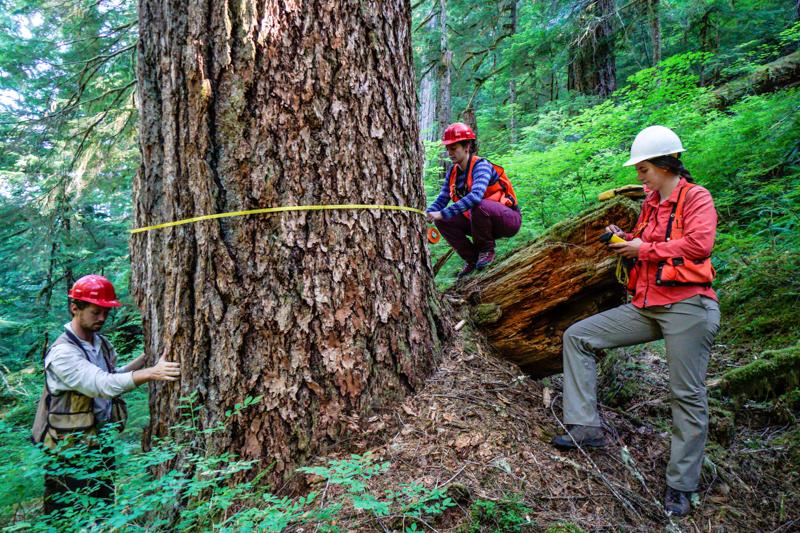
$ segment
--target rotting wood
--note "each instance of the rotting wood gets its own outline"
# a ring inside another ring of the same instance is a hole
[[[562,335],[566,328],[579,320],[624,302],[625,291],[615,278],[617,257],[597,240],[608,224],[615,224],[624,228],[632,228],[639,211],[639,203],[624,197],[617,197],[571,219],[554,226],[539,238],[511,253],[486,271],[453,290],[474,306],[472,316],[490,304],[499,310],[500,316],[495,321],[479,321],[479,326],[500,357],[516,363],[528,374],[538,377],[561,371]]]

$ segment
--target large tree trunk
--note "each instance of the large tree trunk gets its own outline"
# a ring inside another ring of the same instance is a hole
[[[582,93],[607,97],[616,89],[616,66],[613,48],[613,32],[614,0],[597,0],[587,2],[579,18],[580,33],[571,44],[569,52],[570,58],[568,69],[568,89]]]
[[[299,212],[204,221],[135,235],[131,242],[133,292],[143,316],[145,350],[150,362],[162,354],[182,364],[181,383],[151,385],[151,423],[144,442],[165,434],[178,419],[178,398],[196,391],[206,412],[198,421],[205,429],[224,419],[224,412],[248,396],[263,395],[263,401],[236,419],[225,432],[207,436],[206,448],[274,462],[275,480],[344,436],[346,416],[361,416],[397,401],[422,384],[439,354],[437,304],[421,215],[398,211],[346,210]],[[135,222],[139,226],[211,213],[275,206],[359,203],[424,207],[410,40],[410,7],[407,1],[374,2],[205,2],[166,3],[155,0],[140,0],[139,88],[142,168],[134,183]]]
[[[557,224],[536,240],[509,255],[486,272],[456,290],[473,306],[471,315],[501,357],[519,365],[523,371],[537,377],[549,375],[560,371],[562,367],[562,336],[566,328],[579,320],[623,303],[625,291],[614,275],[618,257],[597,240],[607,225],[614,224],[631,229],[639,212],[639,203],[621,196],[573,219]]]

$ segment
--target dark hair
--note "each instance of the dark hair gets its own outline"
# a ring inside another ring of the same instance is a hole
[[[68,298],[68,302],[71,306],[71,304],[75,304],[79,310],[82,310],[87,308],[90,304],[90,303],[85,301],[73,299],[74,298]],[[72,314],[71,311],[70,309],[70,314]]]
[[[687,182],[694,183],[694,180],[679,158],[669,155],[665,155],[652,158],[648,160],[653,165],[660,168],[665,169],[686,179]]]
[[[461,145],[468,150],[471,155],[477,154],[477,144],[476,140],[470,139],[469,140],[461,141],[454,143]]]

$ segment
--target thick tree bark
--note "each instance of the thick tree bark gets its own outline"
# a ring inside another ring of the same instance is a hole
[[[597,0],[587,2],[579,18],[581,31],[570,47],[569,53],[570,57],[568,68],[568,89],[582,93],[607,97],[616,89],[616,66],[613,48],[613,30],[614,0]]]
[[[461,120],[466,124],[471,127],[478,137],[478,128],[476,119],[474,103],[470,103],[470,105],[466,108],[464,110],[461,116]]]
[[[639,203],[624,197],[618,197],[573,219],[558,224],[536,240],[510,254],[487,271],[457,289],[473,306],[472,317],[501,357],[517,364],[527,373],[539,377],[559,372],[562,367],[562,336],[567,327],[581,319],[623,303],[625,291],[614,275],[618,257],[597,240],[606,226],[613,223],[625,228],[632,228],[639,211]]]
[[[206,414],[198,422],[206,429],[223,420],[225,411],[248,396],[264,395],[262,402],[236,418],[227,431],[207,436],[206,448],[274,462],[274,480],[346,435],[344,417],[363,415],[394,403],[422,384],[439,354],[437,305],[421,215],[397,211],[347,210],[299,212],[204,221],[135,235],[131,242],[133,294],[142,311],[146,353],[150,361],[163,354],[183,365],[180,383],[151,385],[151,423],[144,442],[165,434],[178,419],[178,398],[196,391]],[[139,226],[205,214],[273,206],[357,203],[425,207],[410,42],[410,7],[407,1],[371,2],[200,2],[166,3],[154,0],[140,0],[139,86],[142,167],[134,183],[135,222]]]

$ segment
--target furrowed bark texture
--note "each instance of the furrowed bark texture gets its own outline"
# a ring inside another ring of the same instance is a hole
[[[512,361],[532,376],[541,377],[560,372],[562,367],[562,336],[567,327],[579,320],[624,303],[625,291],[615,278],[617,258],[598,238],[608,224],[616,224],[623,228],[633,228],[640,209],[639,203],[625,198],[616,198],[573,219],[560,223],[525,247],[517,250],[488,271],[458,289],[474,306],[472,316],[500,357]]]
[[[134,235],[131,246],[133,292],[143,314],[146,352],[151,362],[163,354],[183,365],[179,385],[151,384],[151,423],[144,440],[164,435],[178,419],[178,398],[196,391],[205,409],[201,427],[210,427],[224,418],[224,412],[248,396],[264,395],[263,401],[237,417],[226,431],[206,437],[208,448],[275,463],[275,476],[283,475],[344,435],[344,416],[361,415],[397,401],[422,384],[439,354],[437,305],[421,215],[396,211],[350,210],[285,213],[205,221]],[[142,167],[134,185],[135,219],[137,227],[206,214],[275,206],[359,203],[425,207],[410,42],[410,7],[407,1],[171,2],[140,0],[139,88]]]

